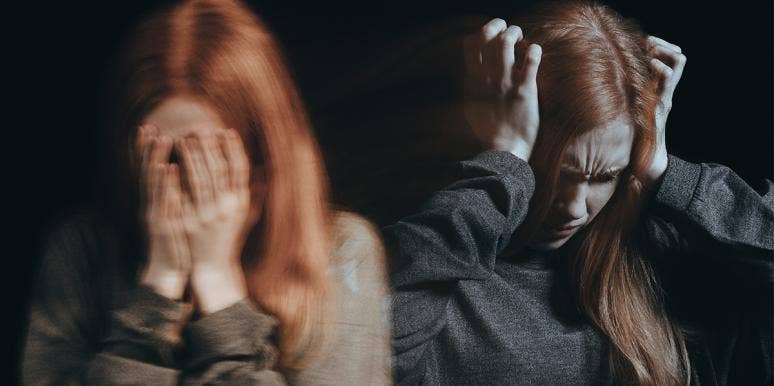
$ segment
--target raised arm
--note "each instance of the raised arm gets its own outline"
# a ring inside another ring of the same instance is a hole
[[[426,362],[432,360],[431,342],[446,325],[446,308],[454,285],[461,280],[484,280],[490,275],[497,255],[506,246],[515,230],[525,218],[535,185],[534,176],[528,162],[538,132],[539,118],[536,77],[542,49],[533,43],[518,61],[515,57],[515,46],[523,37],[519,26],[509,26],[501,19],[494,19],[482,27],[480,31],[465,38],[466,95],[465,116],[473,131],[491,150],[462,163],[460,177],[456,182],[433,195],[417,212],[384,229],[385,242],[388,249],[393,297],[392,301],[394,366],[397,384],[416,383],[423,375]]]
[[[669,260],[670,256],[696,256],[705,257],[704,263],[727,266],[729,274],[737,275],[739,283],[752,288],[770,288],[774,283],[774,184],[769,180],[763,180],[756,186],[750,186],[728,167],[713,163],[693,163],[669,154],[668,165],[661,181],[653,188],[647,208],[655,217],[648,220],[646,226],[657,255],[664,256],[662,263],[665,267],[682,263]]]
[[[712,264],[713,259],[719,264],[727,265],[729,269],[739,275],[744,285],[756,287],[765,283],[769,288],[774,280],[772,264],[774,247],[774,194],[771,181],[765,180],[753,188],[726,166],[713,163],[692,163],[668,154],[665,140],[666,121],[672,106],[672,96],[684,70],[686,58],[680,47],[657,37],[649,36],[647,42],[652,69],[659,83],[659,101],[655,114],[657,139],[655,155],[649,169],[647,183],[651,195],[648,209],[661,218],[651,218],[646,225],[655,248],[652,252],[657,255],[674,252],[707,256],[705,263]],[[667,268],[677,262],[666,259],[662,267]]]
[[[393,340],[397,382],[412,375],[418,376],[431,341],[445,325],[445,311],[452,287],[458,280],[484,280],[491,274],[496,255],[507,245],[511,236],[526,215],[529,201],[534,190],[534,179],[529,164],[508,152],[490,151],[462,163],[460,179],[432,196],[416,214],[407,217],[383,230],[391,261]]]

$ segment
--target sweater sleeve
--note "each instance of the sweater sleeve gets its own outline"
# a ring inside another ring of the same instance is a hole
[[[770,180],[764,180],[754,186],[749,185],[728,167],[712,163],[692,163],[669,154],[668,165],[660,184],[656,186],[647,205],[646,228],[656,266],[660,270],[669,305],[685,324],[707,332],[707,354],[712,360],[714,370],[705,373],[714,375],[718,384],[771,384],[774,365],[774,345],[771,340],[774,322],[774,185]]]
[[[78,214],[56,227],[47,237],[30,307],[29,321],[24,344],[22,371],[24,384],[47,385],[52,384],[139,384],[172,385],[180,383],[196,383],[205,372],[209,379],[226,379],[225,374],[234,372],[233,367],[217,366],[213,363],[233,358],[230,352],[216,352],[222,355],[208,362],[207,370],[189,374],[176,368],[174,354],[182,342],[181,333],[192,311],[189,304],[168,299],[143,286],[139,286],[119,292],[112,308],[106,312],[98,299],[107,289],[95,284],[97,278],[107,273],[98,259],[104,259],[96,224],[89,214]],[[250,364],[252,371],[249,379],[274,380],[279,377],[264,366],[270,361],[255,361],[255,357],[239,357],[242,361]],[[233,310],[221,310],[227,312],[211,314],[212,319],[236,317]],[[258,324],[264,315],[251,315]],[[205,317],[197,324],[204,325],[208,323]],[[236,330],[243,336],[246,332],[244,328]],[[205,326],[199,331],[212,331]],[[205,351],[210,346],[199,344]]]
[[[770,287],[774,282],[774,184],[768,179],[754,187],[748,184],[728,167],[713,163],[692,163],[669,154],[668,166],[660,182],[655,188],[647,208],[653,215],[647,223],[647,230],[656,252],[666,260],[662,262],[666,267],[682,263],[679,259],[668,261],[671,256],[701,256],[703,264],[723,266],[729,269],[728,273],[738,276],[739,284],[754,288]]]
[[[188,324],[185,331],[187,353],[182,376],[178,384],[188,385],[286,385],[284,377],[277,371],[272,370],[277,361],[278,353],[273,342],[273,337],[277,324],[274,318],[261,310],[259,306],[248,299],[244,299],[232,305]]]
[[[139,288],[123,292],[109,315],[102,315],[104,303],[98,299],[108,290],[96,284],[99,277],[105,273],[100,271],[100,237],[94,217],[87,213],[77,213],[54,228],[47,236],[43,249],[42,261],[33,290],[22,362],[23,383],[37,385],[60,384],[104,384],[156,382],[160,384],[173,384],[177,378],[175,370],[163,365],[178,340],[174,327],[187,318],[188,312],[185,305],[162,297],[147,289]]]
[[[452,288],[459,280],[484,280],[492,273],[497,254],[507,246],[513,233],[525,218],[535,185],[534,175],[528,163],[507,152],[487,151],[470,160],[461,163],[461,177],[455,182],[433,195],[418,211],[383,230],[390,261],[392,296],[394,368],[397,383],[414,383],[423,373],[430,356],[431,342],[446,325],[445,315]]]

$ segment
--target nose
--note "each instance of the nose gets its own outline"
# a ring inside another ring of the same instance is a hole
[[[588,184],[583,182],[568,184],[562,188],[557,202],[556,208],[558,213],[562,218],[562,224],[573,222],[582,218],[586,215],[587,210],[586,203]]]

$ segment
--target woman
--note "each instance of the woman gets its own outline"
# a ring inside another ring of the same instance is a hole
[[[389,329],[385,312],[386,276],[379,236],[368,222],[353,214],[333,212],[328,206],[322,160],[297,93],[273,37],[248,8],[238,2],[198,0],[175,3],[143,21],[130,42],[116,78],[115,107],[108,124],[110,176],[117,177],[112,194],[105,196],[104,210],[84,210],[64,220],[48,237],[32,304],[23,362],[25,384],[219,384],[389,384]]]
[[[687,61],[678,46],[643,33],[637,25],[604,6],[585,2],[546,3],[512,26],[496,18],[464,41],[468,97],[465,113],[469,123],[491,150],[461,163],[461,178],[432,196],[420,210],[383,230],[391,261],[393,329],[396,378],[398,384],[636,384],[640,385],[769,384],[772,380],[772,280],[774,269],[774,187],[769,180],[756,191],[724,165],[691,163],[667,153],[664,132],[673,92]]]

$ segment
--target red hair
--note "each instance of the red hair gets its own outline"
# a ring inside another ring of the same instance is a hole
[[[658,101],[656,79],[649,66],[645,35],[636,22],[624,18],[606,6],[590,2],[572,1],[541,4],[513,23],[522,27],[525,38],[517,48],[517,56],[531,43],[541,44],[543,55],[537,76],[541,127],[529,162],[535,172],[537,185],[528,215],[516,238],[516,248],[529,242],[545,219],[556,196],[561,161],[570,142],[587,131],[603,126],[621,116],[627,117],[634,130],[634,138],[629,167],[621,175],[619,184],[611,199],[587,228],[570,240],[564,250],[571,250],[575,255],[563,261],[575,303],[586,316],[609,340],[609,362],[612,375],[621,383],[647,385],[674,385],[690,383],[690,366],[682,332],[665,311],[662,292],[652,267],[643,254],[637,227],[644,193],[642,181],[655,149],[655,109]]]
[[[278,319],[281,365],[298,368],[328,334],[319,328],[331,317],[327,301],[330,293],[326,276],[331,249],[330,218],[327,203],[327,183],[323,162],[302,104],[277,44],[268,29],[250,9],[236,1],[193,0],[172,4],[141,22],[120,59],[112,96],[116,98],[109,124],[118,170],[117,192],[135,192],[134,197],[119,209],[126,224],[129,217],[136,217],[138,185],[131,148],[136,128],[148,113],[164,100],[174,96],[194,97],[212,107],[227,126],[235,128],[240,133],[253,166],[263,166],[266,172],[267,188],[261,220],[250,233],[242,257],[251,298]]]

